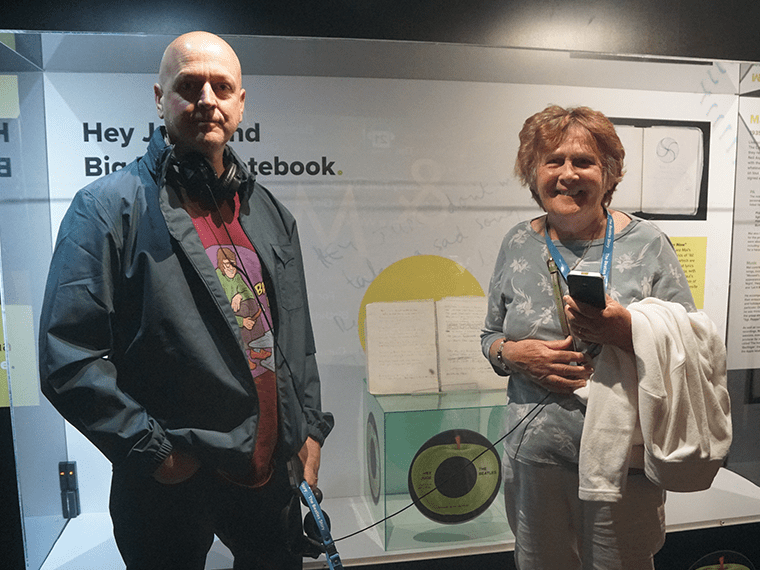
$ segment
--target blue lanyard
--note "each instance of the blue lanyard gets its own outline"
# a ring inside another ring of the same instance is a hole
[[[329,524],[324,515],[315,496],[306,481],[302,481],[298,487],[313,516],[320,534],[327,562],[330,570],[343,570],[343,565],[334,542],[331,536]]]
[[[600,272],[604,279],[605,289],[609,288],[608,287],[614,240],[614,222],[611,214],[608,212],[601,264]],[[545,226],[545,240],[549,251],[564,279],[566,280],[570,269],[563,257],[554,244],[549,235],[548,222]]]

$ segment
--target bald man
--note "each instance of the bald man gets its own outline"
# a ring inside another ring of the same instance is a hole
[[[202,569],[216,534],[235,556],[235,569],[302,568],[300,508],[291,508],[295,496],[288,475],[288,465],[313,486],[317,485],[321,446],[334,425],[332,415],[321,410],[320,384],[296,223],[285,207],[254,179],[227,144],[243,117],[246,99],[239,60],[231,47],[216,35],[193,31],[174,40],[164,52],[154,93],[157,110],[165,125],[154,132],[145,156],[78,191],[62,223],[48,278],[40,329],[40,368],[42,391],[65,418],[98,447],[113,464],[110,508],[116,541],[128,569]],[[221,250],[231,267],[217,268]]]
[[[154,85],[155,99],[159,117],[164,120],[166,130],[178,156],[192,151],[203,154],[220,176],[224,172],[223,153],[226,145],[242,120],[245,102],[245,91],[242,87],[242,78],[239,60],[230,46],[215,35],[199,32],[193,32],[179,37],[168,46],[161,61],[158,83]]]

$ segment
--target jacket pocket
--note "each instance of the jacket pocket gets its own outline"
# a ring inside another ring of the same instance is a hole
[[[301,264],[295,253],[295,246],[289,244],[273,244],[272,248],[275,255],[275,265],[277,289],[277,302],[280,307],[287,310],[297,309],[303,306],[305,293],[303,289],[303,277],[302,273],[303,269]]]

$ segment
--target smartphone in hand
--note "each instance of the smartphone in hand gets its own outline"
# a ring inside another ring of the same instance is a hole
[[[567,281],[570,295],[574,300],[583,302],[602,310],[606,305],[604,282],[602,275],[596,272],[575,271],[571,271],[568,275]]]

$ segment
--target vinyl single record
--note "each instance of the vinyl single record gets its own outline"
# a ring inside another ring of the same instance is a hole
[[[377,505],[380,498],[381,466],[380,457],[381,453],[376,423],[374,416],[370,411],[367,419],[366,436],[366,465],[370,491],[373,502]]]
[[[409,491],[415,505],[422,514],[434,521],[447,524],[461,523],[474,519],[488,509],[499,492],[501,477],[500,458],[486,437],[474,431],[459,429],[445,431],[431,438],[419,449],[411,463],[408,476]]]
[[[737,552],[727,550],[714,552],[701,558],[688,569],[690,570],[755,570],[753,564],[743,555]]]

